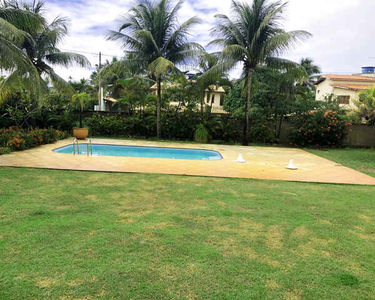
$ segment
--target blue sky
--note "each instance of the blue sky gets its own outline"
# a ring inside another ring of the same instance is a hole
[[[375,56],[375,44],[373,34],[373,13],[375,9],[375,0],[289,0],[285,25],[286,30],[306,30],[313,34],[313,37],[295,49],[282,56],[298,62],[302,57],[310,57],[327,73],[352,73],[359,72],[362,65],[375,65],[375,59],[369,59]],[[113,56],[121,57],[123,53],[119,45],[105,40],[105,36],[110,29],[116,30],[120,23],[121,15],[126,14],[134,1],[122,0],[103,1],[99,0],[46,0],[47,16],[51,21],[56,15],[67,16],[70,20],[70,34],[60,46],[61,49],[79,51],[85,54],[91,60],[93,67],[98,61],[98,55],[92,54],[100,51],[104,54],[102,58],[111,60]],[[214,14],[221,13],[230,15],[230,0],[186,0],[179,14],[181,22],[195,15],[202,19],[202,24],[198,26],[192,31],[191,39],[205,46],[210,40],[209,31],[215,23]],[[56,71],[65,78],[71,76],[76,80],[90,75],[91,69],[72,68],[68,69],[57,68]],[[241,72],[240,68],[231,73],[231,77],[238,77]]]

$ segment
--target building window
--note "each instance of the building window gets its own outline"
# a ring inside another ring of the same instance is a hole
[[[206,101],[208,104],[209,102],[209,94],[207,94]]]
[[[319,95],[320,91],[320,90],[318,90],[317,92]]]
[[[215,96],[216,95],[212,95],[212,98],[211,103],[214,104]]]
[[[221,94],[220,97],[220,106],[223,106],[224,104],[224,94]]]
[[[349,104],[350,98],[350,96],[339,96],[337,97],[338,103],[339,104]]]

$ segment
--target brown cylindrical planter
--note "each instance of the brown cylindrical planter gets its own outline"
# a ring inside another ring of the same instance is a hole
[[[88,128],[73,128],[73,134],[75,138],[80,139],[84,139],[88,137]]]

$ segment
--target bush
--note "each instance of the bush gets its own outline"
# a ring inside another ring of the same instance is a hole
[[[180,113],[170,112],[163,114],[162,121],[162,136],[168,139],[187,140],[193,140],[195,132],[198,126],[201,122],[201,119],[199,113],[192,111],[188,110]]]
[[[303,146],[330,147],[342,145],[349,131],[348,126],[350,123],[346,121],[346,117],[334,111],[329,111],[319,110],[313,112],[307,113],[303,115],[295,117],[291,119],[292,126],[288,133],[288,142],[294,146]]]
[[[10,148],[8,147],[0,147],[0,155],[7,154],[11,153],[12,152]]]
[[[271,144],[275,142],[276,142],[274,129],[270,123],[266,122],[258,121],[256,121],[250,126],[249,131],[249,140],[252,142],[258,142],[267,144]]]
[[[222,119],[221,126],[220,128],[217,124],[216,126],[216,130],[214,134],[213,133],[213,138],[216,140],[223,140],[227,142],[230,141],[239,141],[241,140],[242,130],[242,122],[241,120],[237,118],[233,119],[228,116],[229,117],[223,117]]]
[[[127,136],[125,137],[135,136],[150,137],[156,135],[156,122],[154,116],[150,116],[144,117],[137,115],[129,117],[113,116],[103,116],[99,114],[94,114],[93,116],[89,117],[84,120],[84,124],[89,128],[90,135],[95,136]]]
[[[61,131],[50,128],[48,129],[19,129],[11,127],[7,129],[0,129],[0,150],[1,148],[0,154],[8,153],[8,151],[14,151],[23,150],[38,146],[44,144],[52,143],[65,138],[69,135],[65,132]]]
[[[156,136],[156,119],[154,115],[145,116],[137,115],[128,117],[116,116],[103,116],[99,114],[94,114],[93,116],[85,119],[84,122],[86,126],[90,128],[90,134],[94,136],[115,136],[138,137],[144,137],[148,138]],[[198,114],[187,111],[179,114],[173,113],[164,113],[162,116],[162,133],[164,138],[171,139],[179,139],[183,140],[188,139],[192,140],[194,136],[194,132],[200,120]]]
[[[205,128],[203,124],[200,124],[196,130],[194,136],[194,140],[197,142],[203,143],[207,143],[209,141],[210,137],[209,133],[206,128]]]

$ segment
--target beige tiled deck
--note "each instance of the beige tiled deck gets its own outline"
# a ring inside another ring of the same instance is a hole
[[[207,149],[219,151],[224,159],[219,161],[207,161],[168,159],[99,156],[72,155],[56,153],[51,150],[73,143],[71,138],[50,145],[46,145],[20,152],[15,152],[11,154],[0,156],[0,166],[41,168],[54,169],[120,172],[150,173],[207,176],[263,179],[293,181],[352,184],[375,185],[375,179],[359,172],[298,149],[236,146],[197,144],[165,143],[129,140],[92,139],[93,143],[124,145],[152,146]],[[296,172],[284,168],[292,157],[299,168]],[[247,162],[243,164],[234,162],[241,153]]]

